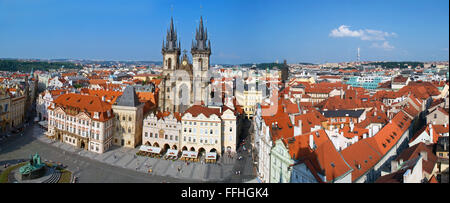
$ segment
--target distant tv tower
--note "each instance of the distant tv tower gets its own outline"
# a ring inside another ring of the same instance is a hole
[[[360,49],[358,46],[357,53],[357,62],[360,62]]]

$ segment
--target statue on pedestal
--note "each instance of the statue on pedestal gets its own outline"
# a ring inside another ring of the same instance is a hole
[[[19,169],[20,175],[21,173],[21,178],[22,180],[26,180],[33,179],[41,177],[45,174],[46,171],[45,164],[42,163],[41,160],[40,156],[36,153],[33,157],[32,155],[29,162],[27,165],[23,166]]]

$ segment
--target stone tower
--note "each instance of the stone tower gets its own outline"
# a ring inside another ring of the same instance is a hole
[[[207,29],[204,28],[203,23],[202,17],[201,16],[199,26],[196,30],[195,41],[192,41],[192,46],[191,50],[193,67],[193,75],[194,99],[195,99],[194,103],[198,103],[202,102],[207,103],[209,95],[206,90],[208,85],[209,79],[208,73],[210,66],[211,45],[207,35]]]
[[[143,110],[144,104],[140,103],[137,95],[133,86],[127,86],[124,91],[122,95],[118,97],[114,105],[112,105],[113,112],[115,115],[114,123],[113,144],[115,145],[128,147],[133,148],[140,144],[142,140],[143,114]]]
[[[163,56],[163,65],[162,82],[160,86],[159,109],[162,111],[175,111],[174,106],[174,98],[172,93],[175,87],[171,81],[174,71],[178,68],[179,64],[180,53],[180,43],[177,39],[177,34],[173,24],[173,18],[171,18],[170,28],[167,32],[166,41],[163,40],[162,48],[161,52]]]

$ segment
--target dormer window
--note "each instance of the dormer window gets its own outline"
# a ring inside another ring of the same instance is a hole
[[[98,119],[99,117],[99,112],[94,112],[94,118]]]

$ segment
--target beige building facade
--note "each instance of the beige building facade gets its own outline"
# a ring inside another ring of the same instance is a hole
[[[118,146],[122,146],[132,148],[134,148],[142,143],[143,111],[144,104],[139,102],[139,100],[134,89],[131,85],[125,88],[125,89],[123,94],[117,99],[115,104],[112,107],[114,114],[114,124],[115,128],[113,138],[113,144]]]

